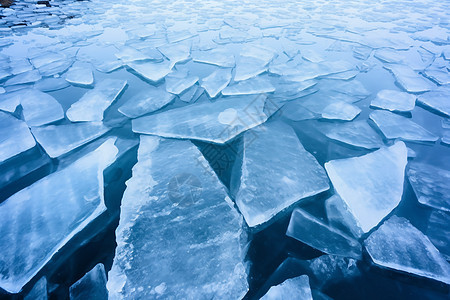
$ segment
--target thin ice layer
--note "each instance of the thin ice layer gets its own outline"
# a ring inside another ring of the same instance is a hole
[[[208,102],[198,103],[191,105],[173,109],[152,115],[141,117],[132,121],[133,132],[162,136],[160,137],[191,139],[201,140],[219,143],[223,143],[233,138],[242,132],[254,127],[266,121],[269,115],[264,110],[266,99],[264,95],[253,96],[237,97],[219,100],[213,103]]]
[[[247,223],[251,227],[263,224],[283,210],[301,199],[312,196],[329,189],[328,179],[323,169],[312,155],[304,149],[293,129],[289,126],[282,123],[272,123],[260,126],[245,133],[243,137],[243,149],[240,160],[234,167],[231,184],[231,189],[237,204]]]
[[[325,163],[325,167],[336,191],[345,202],[361,228],[363,232],[367,232],[374,227],[400,203],[403,192],[404,176],[405,168],[407,161],[407,150],[404,142],[397,142],[389,147],[384,147],[371,153],[358,157],[335,160]]]
[[[407,220],[400,217],[394,216],[385,222],[374,232],[369,236],[365,242],[365,247],[373,262],[379,266],[405,272],[419,276],[436,280],[450,285],[450,266],[436,248],[424,234],[416,228]]]
[[[138,154],[138,163],[134,166],[132,178],[127,182],[127,187],[122,200],[120,222],[116,232],[117,245],[116,254],[107,285],[111,299],[133,298],[138,299],[160,298],[179,299],[242,299],[248,288],[243,260],[245,256],[244,247],[246,240],[242,227],[243,219],[234,208],[223,186],[199,150],[189,141],[173,140],[150,136],[142,136]]]
[[[0,232],[0,260],[2,264],[0,271],[0,287],[11,293],[16,293],[40,271],[59,249],[63,247],[75,234],[79,232],[106,209],[103,198],[103,170],[114,161],[118,151],[114,144],[114,139],[110,139],[94,151],[88,154],[62,170],[47,176],[15,194],[0,204]]]

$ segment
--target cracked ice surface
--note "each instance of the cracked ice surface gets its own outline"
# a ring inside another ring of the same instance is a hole
[[[109,273],[110,297],[161,298],[240,298],[253,299],[303,291],[315,299],[374,299],[386,298],[448,299],[448,280],[432,266],[447,266],[436,251],[450,259],[448,187],[450,167],[450,103],[449,98],[450,68],[449,1],[304,1],[132,0],[48,1],[24,0],[0,9],[0,240],[0,298],[59,298],[80,295],[92,289],[105,297],[105,277],[99,266]],[[94,150],[114,136],[118,153],[103,174],[93,174],[103,156]],[[76,212],[89,210],[93,206],[101,208],[101,216],[79,225]],[[79,161],[91,156],[85,171],[72,169]],[[83,231],[65,230],[68,223],[83,226]],[[83,188],[95,191],[95,196],[83,195]],[[389,222],[398,215],[409,221]],[[397,237],[399,227],[409,238]],[[142,201],[133,196],[139,191]],[[26,264],[30,271],[19,269]]]
[[[138,162],[133,169],[133,176],[127,183],[127,187],[122,201],[120,223],[116,232],[118,245],[112,269],[109,273],[108,289],[111,299],[160,297],[176,299],[206,299],[217,298],[240,299],[248,290],[245,269],[243,264],[245,236],[242,226],[243,219],[233,207],[224,187],[220,182],[198,149],[190,141],[179,141],[147,136],[142,136],[138,156]]]

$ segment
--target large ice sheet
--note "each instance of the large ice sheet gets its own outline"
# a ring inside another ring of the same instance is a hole
[[[142,135],[138,155],[138,163],[134,166],[132,178],[127,182],[127,187],[122,201],[120,222],[116,232],[117,247],[116,254],[107,285],[110,299],[137,298],[143,299],[156,298],[181,299],[242,299],[248,288],[243,260],[245,255],[244,249],[246,238],[242,228],[243,222],[242,218],[234,208],[223,186],[199,150],[189,141],[172,140]]]
[[[208,141],[218,143],[224,143],[242,132],[254,127],[266,121],[269,115],[264,111],[266,96],[262,95],[256,96],[244,96],[218,100],[213,103],[198,103],[139,118],[132,121],[132,127],[134,132],[172,138],[194,139]]]
[[[105,79],[97,83],[93,90],[91,90],[86,93],[76,102],[72,104],[66,113],[68,119],[74,122],[83,121],[102,121],[104,112],[116,99],[127,85],[127,81],[118,79]]]
[[[450,188],[449,184],[450,180],[450,171],[429,164],[416,162],[410,163],[407,171],[408,179],[411,184],[419,202],[425,205],[450,212]]]
[[[369,236],[365,242],[365,247],[373,262],[379,266],[405,272],[419,276],[436,280],[450,285],[450,266],[436,248],[424,234],[416,228],[407,220],[401,217],[393,216],[382,224],[378,229]]]
[[[325,167],[336,191],[345,202],[361,228],[366,233],[375,226],[386,216],[400,203],[403,192],[404,176],[407,159],[407,150],[404,142],[397,142],[389,147],[384,147],[376,151],[362,156],[345,159],[335,160],[325,163]]]
[[[417,100],[420,104],[430,109],[446,116],[450,118],[450,100],[449,102],[450,94],[450,88],[442,87],[430,92],[425,93],[419,96]]]
[[[286,235],[298,240],[308,245],[325,253],[347,257],[360,258],[362,252],[361,245],[357,240],[338,229],[331,226],[314,216],[301,209],[297,208],[292,213],[288,228],[287,227]]]
[[[430,81],[426,79],[417,73],[409,67],[404,65],[395,65],[389,65],[385,67],[390,70],[401,87],[403,88],[408,92],[417,93],[429,91],[435,88],[435,85]]]
[[[34,147],[36,143],[26,123],[16,118],[9,114],[0,111],[0,163],[1,163],[17,155]]]
[[[62,248],[73,236],[79,232],[106,209],[103,198],[103,170],[114,161],[118,151],[114,144],[114,139],[109,139],[96,150],[81,158],[67,167],[40,180],[10,197],[4,202],[0,204],[0,217],[2,221],[0,225],[0,258],[2,265],[0,272],[0,287],[11,293],[16,293],[40,271],[58,250]]]
[[[135,118],[155,111],[173,102],[175,96],[164,89],[160,87],[149,86],[142,90],[138,93],[129,99],[118,109],[121,113],[130,118]]]
[[[285,280],[284,282],[276,286],[271,287],[267,293],[260,299],[264,300],[276,300],[293,299],[312,300],[313,298],[311,292],[309,283],[309,279],[307,275],[303,275],[298,277]]]
[[[35,89],[27,89],[20,97],[20,102],[23,109],[23,115],[26,122],[29,126],[39,126],[51,123],[60,120],[64,118],[64,114],[63,109],[60,103],[53,97],[48,94]]]
[[[80,123],[74,123],[62,125],[52,125],[37,127],[32,127],[31,130],[34,136],[38,142],[44,149],[51,158],[56,158],[73,150],[99,137],[111,129],[99,122],[82,122]]]
[[[375,98],[371,102],[370,106],[379,108],[391,111],[407,112],[413,110],[415,106],[416,97],[413,95],[407,93],[394,90],[382,90],[377,93]]]
[[[335,124],[325,124],[317,128],[321,131],[329,138],[345,144],[350,145],[355,147],[359,147],[367,149],[375,149],[379,148],[384,145],[382,140],[379,134],[364,120],[355,120],[357,121]]]
[[[243,137],[243,148],[241,156],[234,168],[231,183],[231,190],[237,204],[247,223],[251,227],[263,224],[283,210],[301,199],[312,196],[329,189],[328,179],[323,169],[312,155],[304,149],[293,129],[287,125],[275,122],[255,128],[245,133]]]
[[[70,287],[70,300],[108,300],[108,291],[106,287],[107,280],[104,266],[100,263],[98,264]]]
[[[386,111],[377,110],[370,113],[370,119],[374,122],[384,135],[388,139],[401,139],[406,141],[429,142],[433,142],[438,141],[439,137],[430,132],[408,118]]]

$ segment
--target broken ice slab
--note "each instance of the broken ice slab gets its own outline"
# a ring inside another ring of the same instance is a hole
[[[397,142],[389,147],[384,147],[371,153],[358,157],[335,160],[325,163],[325,168],[332,183],[336,191],[348,207],[349,211],[353,214],[358,224],[364,232],[368,232],[374,227],[396,207],[401,201],[403,190],[405,168],[407,161],[407,150],[404,142]]]
[[[166,91],[173,94],[178,95],[194,85],[199,79],[197,76],[190,75],[186,73],[185,75],[184,72],[180,72],[181,74],[176,73],[174,74],[170,74],[165,77]]]
[[[340,73],[352,70],[354,69],[354,65],[346,61],[327,61],[320,63],[313,63],[306,61],[298,66],[298,73],[294,75],[288,75],[287,78],[292,81],[299,81],[299,82],[307,80],[314,79],[318,77],[323,77],[328,75]]]
[[[94,78],[92,70],[91,65],[86,63],[75,63],[65,74],[65,80],[70,83],[74,85],[87,86],[91,86],[94,82]]]
[[[266,62],[260,59],[252,57],[240,57],[236,64],[235,70],[234,81],[240,81],[249,79],[254,77],[266,71],[268,67]]]
[[[412,111],[415,106],[416,96],[407,93],[394,90],[382,90],[377,93],[376,97],[372,100],[370,106],[391,111],[405,112]]]
[[[26,123],[16,118],[9,114],[0,111],[0,163],[1,163],[17,155],[34,147],[36,143]]]
[[[191,43],[190,41],[181,41],[183,42],[173,43],[158,47],[157,48],[173,65],[179,62],[184,62],[190,59]]]
[[[37,127],[32,127],[31,130],[38,143],[42,146],[48,155],[53,158],[56,158],[73,150],[99,137],[111,129],[105,126],[100,122],[84,122],[82,123],[74,123],[63,125],[53,125]]]
[[[69,291],[70,295],[70,300],[108,300],[108,291],[106,287],[107,280],[104,265],[99,262],[94,268],[84,275],[81,279],[76,282],[71,286]]]
[[[201,87],[203,87],[211,98],[213,98],[217,96],[230,82],[232,77],[231,73],[231,69],[218,69],[206,77],[202,79],[201,83]]]
[[[24,298],[24,300],[46,300],[48,299],[47,286],[47,280],[45,276],[44,276],[36,282],[32,289]]]
[[[276,286],[272,286],[269,290],[260,300],[273,300],[296,299],[313,300],[309,283],[309,279],[307,275],[303,275],[301,276],[285,280],[284,282]]]
[[[293,121],[301,121],[306,120],[317,119],[318,117],[313,113],[307,109],[302,106],[299,105],[297,101],[293,101],[286,104],[281,108],[281,112],[282,116],[287,118]]]
[[[428,131],[421,126],[414,122],[410,119],[387,111],[376,110],[371,113],[369,117],[376,125],[387,139],[401,139],[406,141],[427,142],[433,142],[438,141],[439,137]]]
[[[420,31],[417,31],[412,34],[412,38],[422,41],[432,41],[439,44],[442,43],[447,44],[448,42],[449,37],[448,30],[439,26],[436,25],[431,28]]]
[[[449,99],[450,95],[450,88],[442,87],[432,91],[428,92],[418,96],[417,100],[419,104],[432,111],[450,117],[450,103]]]
[[[391,71],[399,85],[408,92],[415,93],[426,92],[434,89],[435,85],[430,81],[426,79],[414,71],[414,70],[407,66],[398,64],[393,65],[385,65],[385,68]]]
[[[419,202],[427,206],[443,210],[450,212],[450,188],[449,184],[450,180],[450,171],[428,164],[416,162],[411,162],[408,167],[407,174],[408,178]]]
[[[230,189],[240,210],[249,226],[254,227],[262,224],[268,221],[280,212],[303,198],[315,195],[329,189],[328,179],[323,169],[312,155],[304,149],[293,129],[288,125],[281,123],[272,123],[258,127],[246,132],[243,137],[243,150],[233,169]]]
[[[271,49],[268,48],[262,45],[252,44],[244,44],[240,52],[240,56],[242,57],[246,57],[255,58],[262,60],[267,64],[270,63],[275,56],[275,50]]]
[[[125,88],[127,84],[127,80],[113,79],[104,79],[96,84],[93,90],[86,92],[77,102],[73,103],[67,111],[66,114],[69,120],[73,122],[84,121],[102,121],[105,110],[112,104]]]
[[[286,233],[286,235],[291,237],[325,253],[346,257],[350,257],[358,259],[361,258],[362,249],[360,243],[354,238],[346,234],[340,230],[329,225],[323,221],[301,209],[296,208],[292,213]]]
[[[443,68],[431,68],[427,69],[424,71],[424,75],[434,81],[440,85],[443,85],[450,84],[450,77],[449,70],[445,67]]]
[[[157,82],[161,80],[170,73],[174,65],[171,61],[166,60],[162,62],[141,61],[131,62],[127,64],[130,68],[134,70],[137,74],[143,77],[143,78],[152,82]]]
[[[181,94],[179,95],[179,99],[184,102],[188,103],[190,102],[194,102],[203,94],[204,90],[205,89],[201,88],[196,84],[190,88],[185,91]]]
[[[384,145],[382,139],[378,133],[364,120],[357,120],[357,121],[335,124],[322,124],[317,128],[329,138],[334,140],[351,146],[363,148],[368,149],[377,149]]]
[[[310,279],[316,287],[320,287],[322,289],[330,284],[334,284],[337,282],[347,279],[353,278],[361,275],[357,265],[357,260],[350,258],[340,256],[332,255],[323,255],[308,261],[309,265],[309,269],[311,270]]]
[[[172,94],[167,92],[164,88],[151,86],[147,86],[138,93],[129,99],[119,108],[119,112],[130,118],[136,118],[141,116],[155,111],[173,102],[176,97]]]
[[[322,112],[321,116],[325,119],[335,120],[350,121],[357,117],[361,113],[361,109],[356,106],[343,101],[338,101],[330,104],[325,107]]]
[[[70,86],[70,85],[67,81],[62,78],[45,78],[38,81],[34,84],[34,88],[44,92],[48,92],[63,89]]]
[[[118,49],[120,50],[114,55],[118,58],[124,63],[126,64],[130,62],[149,59],[151,58],[147,56],[141,52],[134,48],[129,46],[124,46]]]
[[[25,72],[30,71],[34,68],[33,67],[28,60],[29,59],[25,59],[21,58],[22,59],[17,59],[11,60],[10,65],[10,70],[13,75],[17,75]]]
[[[213,103],[207,102],[199,103],[177,108],[132,120],[132,128],[134,132],[144,134],[158,135],[163,137],[202,140],[217,143],[224,143],[241,133],[260,124],[265,122],[269,116],[265,111],[266,96],[262,95],[255,96],[242,96],[219,100]]]
[[[227,96],[246,95],[266,93],[274,92],[275,88],[267,78],[256,77],[250,79],[244,80],[228,86],[222,90],[222,95]]]
[[[379,266],[439,281],[450,285],[450,265],[425,235],[411,224],[408,220],[397,216],[393,216],[386,221],[366,239],[365,246],[369,255],[374,263]]]
[[[22,113],[26,122],[30,126],[39,126],[51,123],[60,120],[64,118],[64,114],[63,109],[60,103],[53,97],[48,94],[35,89],[26,89],[20,96],[20,102],[23,109]]]
[[[449,228],[450,220],[450,212],[434,209],[430,215],[428,222],[427,228],[425,232],[427,236],[446,259],[450,261],[450,226]]]
[[[40,54],[34,55],[36,54],[29,53],[31,63],[33,64],[35,68],[41,68],[41,67],[57,61],[63,60],[67,59],[67,56],[61,53],[42,51],[40,51]]]
[[[333,195],[325,201],[325,206],[327,218],[330,225],[344,232],[348,233],[357,238],[361,237],[363,233],[356,220],[352,213],[350,211],[346,203],[337,195]]]
[[[51,63],[47,65],[45,65],[39,68],[39,71],[42,76],[58,76],[65,71],[73,64],[73,60],[69,59],[64,59],[66,60],[62,60]]]
[[[204,51],[197,51],[192,53],[193,61],[203,63],[215,65],[227,68],[231,68],[235,66],[235,58],[232,52],[225,49],[221,49],[215,48],[217,49],[213,49]]]
[[[118,60],[112,60],[108,61],[104,61],[92,62],[96,69],[101,72],[105,73],[109,73],[114,71],[122,67],[123,66],[123,62]]]
[[[108,275],[108,287],[110,299],[134,298],[205,299],[242,299],[248,288],[244,264],[246,237],[242,227],[243,223],[242,217],[234,208],[223,186],[199,150],[189,141],[172,140],[151,136],[141,136],[138,154],[138,162],[133,168],[132,178],[127,182],[127,187],[122,200],[120,222],[116,232],[117,248],[112,268]]]
[[[335,84],[331,86],[331,90],[336,91],[336,92],[348,95],[361,98],[364,98],[370,95],[370,93],[365,87],[359,80],[352,80],[350,81],[340,82],[339,84]]]
[[[4,85],[6,86],[17,85],[22,84],[33,83],[41,79],[42,77],[39,71],[35,69],[34,70],[28,71],[15,76],[7,80]]]
[[[0,287],[11,293],[18,293],[46,264],[73,236],[79,232],[106,209],[103,199],[103,170],[115,160],[117,149],[114,145],[114,139],[110,139],[96,150],[81,158],[67,167],[40,180],[13,195],[0,205],[0,217],[3,221],[0,225],[1,232],[0,239],[0,258],[2,265],[0,272]]]

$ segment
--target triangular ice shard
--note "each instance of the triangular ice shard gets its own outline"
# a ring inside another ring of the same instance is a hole
[[[404,142],[398,142],[389,147],[384,147],[376,151],[362,156],[345,159],[335,160],[325,163],[325,167],[336,191],[345,202],[364,232],[367,232],[375,226],[385,217],[400,203],[403,192],[404,176],[407,159],[407,150]]]

